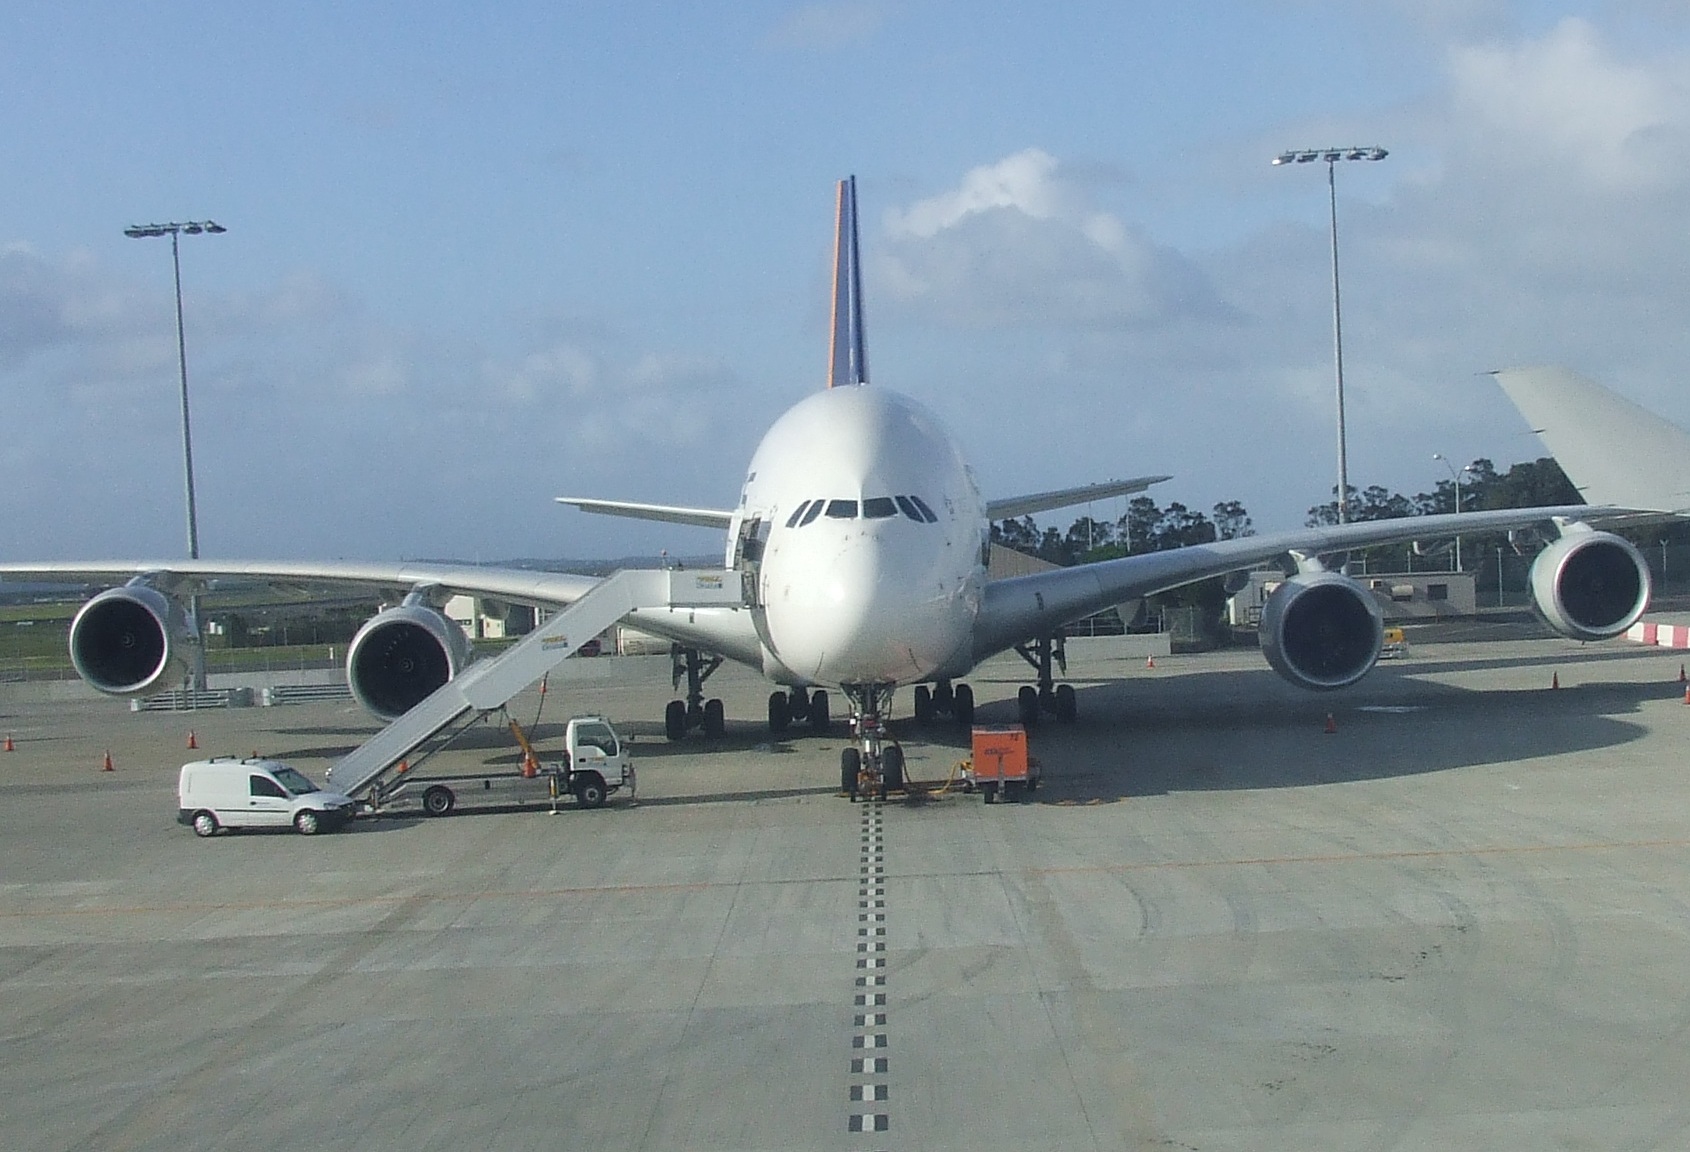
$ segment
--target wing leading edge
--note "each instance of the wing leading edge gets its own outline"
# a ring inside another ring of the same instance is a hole
[[[1058,627],[1114,605],[1259,564],[1290,553],[1311,557],[1379,545],[1528,527],[1557,520],[1582,521],[1601,518],[1603,510],[1578,505],[1527,509],[1508,509],[1383,520],[1241,538],[1109,560],[988,583],[975,634],[974,657],[979,660],[1020,643],[1052,634]]]
[[[733,516],[733,511],[672,506],[643,503],[560,496],[555,498],[558,503],[575,507],[584,512],[697,526],[728,529]]]
[[[1172,478],[1168,475],[1155,475],[1119,481],[1111,481],[1078,487],[992,500],[986,504],[986,518],[994,521],[1017,518],[1037,512],[1066,507],[1143,491],[1152,485]]]

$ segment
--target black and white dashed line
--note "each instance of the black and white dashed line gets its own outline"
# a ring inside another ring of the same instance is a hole
[[[891,1125],[888,1112],[863,1109],[865,1103],[885,1104],[890,1098],[890,1085],[883,1079],[889,1071],[887,1020],[885,987],[887,935],[885,900],[882,804],[872,799],[862,807],[862,842],[858,913],[855,1009],[852,1033],[853,1056],[850,1062],[848,1132],[888,1132]]]

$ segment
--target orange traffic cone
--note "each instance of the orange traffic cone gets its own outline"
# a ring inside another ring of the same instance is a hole
[[[1690,686],[1687,686],[1685,694],[1685,701],[1686,705],[1690,705]]]
[[[1324,732],[1326,734],[1336,734],[1338,729],[1335,720],[1334,714],[1329,712],[1326,717]]]
[[[114,771],[114,766],[111,754],[108,749],[104,755],[103,765],[101,770],[104,772],[110,772]]]
[[[538,766],[536,761],[531,754],[525,754],[522,764],[522,775],[526,778],[532,778],[538,775]]]
[[[1147,663],[1146,665],[1147,669],[1153,669],[1156,667],[1153,655],[1147,657]]]
[[[188,733],[186,747],[191,750],[198,748],[197,738],[194,730],[190,729]]]
[[[1552,674],[1552,680],[1551,689],[1554,690],[1559,689],[1558,671]]]
[[[409,769],[408,760],[402,759],[398,764],[396,770],[397,774],[405,774]]]
[[[8,733],[5,738],[3,749],[6,753],[15,751],[15,746],[13,736]]]

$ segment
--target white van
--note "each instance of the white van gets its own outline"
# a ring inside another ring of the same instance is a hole
[[[349,797],[320,789],[303,774],[279,761],[257,758],[221,757],[184,764],[180,771],[178,820],[203,838],[214,835],[222,828],[293,828],[304,836],[344,826],[354,815],[354,803]]]

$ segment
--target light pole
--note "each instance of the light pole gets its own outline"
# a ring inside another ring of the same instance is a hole
[[[1465,466],[1458,472],[1442,453],[1434,453],[1432,458],[1443,463],[1452,478],[1455,489],[1455,512],[1458,516],[1461,512],[1461,499],[1462,493],[1461,476],[1472,472],[1471,466]],[[1455,537],[1454,555],[1455,561],[1455,571],[1462,571],[1461,552],[1461,537],[1458,532]]]
[[[154,238],[169,234],[171,241],[174,279],[185,477],[187,528],[190,559],[199,560],[199,551],[188,386],[185,357],[185,342],[179,252],[179,235],[220,234],[226,232],[226,228],[212,221],[187,221],[126,227],[124,234],[131,238]],[[194,674],[196,690],[207,688],[203,646],[198,649]],[[199,627],[198,596],[192,598],[190,609],[196,631]]]
[[[1335,187],[1335,166],[1338,161],[1379,161],[1389,155],[1386,149],[1378,147],[1284,151],[1273,159],[1273,165],[1279,166],[1324,160],[1328,166],[1329,202],[1330,206],[1336,393],[1338,474],[1337,517],[1340,524],[1347,523],[1347,448],[1346,443],[1339,278],[1338,239]]]

